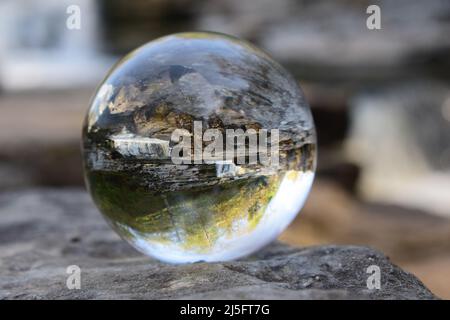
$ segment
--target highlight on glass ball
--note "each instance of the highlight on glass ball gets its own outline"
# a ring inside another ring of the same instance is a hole
[[[297,83],[289,73],[265,53],[247,42],[222,34],[202,32],[174,34],[151,41],[127,55],[114,66],[96,92],[86,117],[83,129],[83,149],[86,183],[96,205],[114,230],[134,247],[145,254],[170,263],[207,262],[235,259],[249,254],[276,239],[300,211],[309,192],[314,177],[316,144],[315,128],[309,107]]]

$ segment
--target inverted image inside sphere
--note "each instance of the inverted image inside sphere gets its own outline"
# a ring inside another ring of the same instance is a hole
[[[295,80],[279,65],[263,52],[246,42],[232,37],[214,33],[181,33],[157,39],[133,51],[116,64],[99,87],[88,111],[83,129],[83,147],[85,174],[88,188],[97,206],[114,230],[141,252],[168,262],[215,261],[233,259],[249,254],[276,238],[294,218],[302,207],[312,183],[315,166],[315,132],[310,110]],[[238,135],[244,133],[243,139],[231,136],[230,132]],[[212,149],[213,141],[215,148],[211,154],[205,152]],[[273,159],[270,165],[262,159]]]

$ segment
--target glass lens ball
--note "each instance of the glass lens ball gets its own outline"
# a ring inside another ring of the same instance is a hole
[[[150,42],[130,53],[116,64],[99,87],[92,101],[83,126],[83,153],[86,183],[95,203],[114,230],[139,251],[164,261],[175,263],[228,260],[247,255],[274,240],[298,214],[309,192],[314,177],[316,141],[314,125],[309,107],[296,81],[277,63],[266,54],[247,42],[223,34],[201,32],[173,34]]]

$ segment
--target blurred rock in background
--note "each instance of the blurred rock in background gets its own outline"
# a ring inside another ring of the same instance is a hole
[[[28,189],[38,186],[56,187],[83,186],[79,149],[81,124],[95,86],[118,57],[146,42],[165,34],[190,30],[208,30],[232,34],[249,40],[267,51],[297,77],[312,107],[319,138],[319,157],[317,179],[304,210],[281,238],[290,243],[300,245],[328,243],[364,244],[376,247],[391,256],[394,262],[414,273],[438,296],[450,298],[450,39],[450,2],[438,0],[424,1],[415,0],[379,1],[344,0],[338,1],[282,0],[135,0],[71,0],[70,4],[80,5],[82,15],[81,30],[67,30],[65,25],[67,1],[48,1],[34,5],[24,0],[5,0],[0,5],[0,28],[6,36],[0,39],[0,191]],[[368,30],[366,9],[372,3],[381,7],[382,30]]]

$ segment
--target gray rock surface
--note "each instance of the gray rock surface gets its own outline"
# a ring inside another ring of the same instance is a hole
[[[415,277],[390,263],[384,255],[367,247],[347,246],[334,246],[314,247],[299,249],[276,243],[251,257],[238,261],[211,264],[201,263],[186,265],[167,265],[143,256],[136,252],[117,236],[102,219],[86,193],[79,189],[52,190],[43,189],[0,194],[0,299],[216,299],[410,299],[435,299],[434,295]],[[67,278],[66,267],[77,264],[81,269],[81,289],[69,290],[66,285]],[[367,290],[366,282],[369,275],[366,271],[369,265],[378,265],[381,270],[381,290]]]

